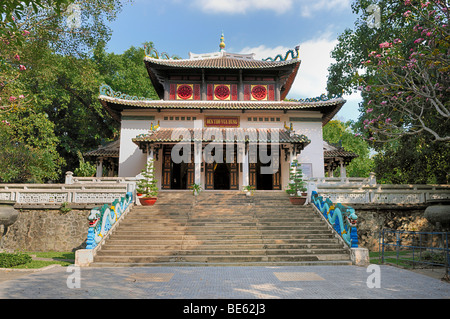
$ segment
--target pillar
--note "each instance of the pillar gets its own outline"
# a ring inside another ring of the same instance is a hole
[[[98,178],[102,177],[103,171],[103,158],[99,158],[97,165],[96,177]]]

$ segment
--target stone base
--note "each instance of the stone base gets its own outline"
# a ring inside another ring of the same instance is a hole
[[[75,266],[84,267],[90,266],[88,265],[93,262],[93,256],[94,258],[93,250],[91,249],[80,249],[75,251]]]
[[[368,249],[364,248],[351,248],[351,259],[353,264],[359,266],[365,266],[369,265],[370,262],[369,257],[369,253]]]

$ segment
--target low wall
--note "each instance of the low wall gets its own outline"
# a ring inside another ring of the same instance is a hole
[[[393,205],[371,204],[357,204],[352,205],[358,217],[358,234],[359,246],[369,249],[371,251],[379,251],[379,237],[380,231],[384,228],[396,230],[429,232],[438,231],[435,226],[428,222],[424,215],[427,205]]]
[[[3,239],[3,249],[8,250],[35,251],[73,251],[77,249],[84,248],[87,236],[89,225],[87,218],[91,209],[75,209],[63,214],[60,210],[54,209],[20,209],[18,218],[14,224],[9,227],[7,232]],[[1,235],[3,229],[0,229],[0,237]]]

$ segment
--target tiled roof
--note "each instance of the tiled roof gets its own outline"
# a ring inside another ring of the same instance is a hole
[[[343,149],[339,149],[337,150],[328,150],[324,151],[324,158],[344,157],[347,158],[354,158],[358,157],[358,155],[352,152],[346,151]]]
[[[108,102],[108,103],[126,106],[153,109],[215,109],[238,110],[290,110],[311,109],[326,106],[335,106],[346,103],[343,98],[337,98],[324,101],[309,102],[299,101],[212,101],[198,100],[194,101],[176,100],[128,100],[110,97],[103,95],[99,96],[100,101]]]
[[[119,157],[120,145],[120,140],[117,140],[104,145],[103,145],[96,149],[85,153],[84,155],[86,156],[99,157]]]
[[[181,128],[161,128],[146,134],[142,134],[132,139],[134,143],[147,142],[151,143],[156,142],[176,143],[181,141],[224,142],[266,142],[291,143],[308,145],[310,141],[305,135],[295,134],[283,129],[268,129],[246,128],[197,128],[193,129]]]
[[[235,58],[233,56],[229,56],[225,55],[221,57],[217,57],[198,59],[183,59],[177,60],[161,59],[157,59],[145,56],[144,61],[150,64],[170,67],[187,68],[223,69],[261,69],[276,68],[301,62],[297,59],[293,59],[286,61],[267,61],[251,59]]]

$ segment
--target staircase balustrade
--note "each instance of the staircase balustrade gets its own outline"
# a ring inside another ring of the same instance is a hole
[[[131,192],[127,192],[125,196],[121,197],[120,200],[116,200],[110,205],[106,204],[102,205],[104,206],[92,208],[88,218],[89,222],[89,228],[87,238],[86,249],[94,249],[105,237],[111,229],[112,227],[126,211],[127,209],[133,201],[133,195]]]
[[[357,225],[357,216],[353,208],[349,206],[345,206],[339,203],[334,203],[328,198],[324,198],[315,191],[313,191],[311,195],[311,201],[337,233],[341,236],[347,245],[352,248],[358,248]]]

